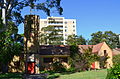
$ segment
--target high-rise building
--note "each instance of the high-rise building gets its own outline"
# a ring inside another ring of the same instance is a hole
[[[66,40],[69,35],[71,35],[75,34],[76,36],[76,19],[66,19],[63,17],[47,17],[47,19],[40,19],[40,25],[39,29],[40,27],[40,32],[42,28],[45,27],[50,26],[54,26],[56,30],[57,29],[58,29],[62,30],[58,33],[63,36],[63,38],[62,42],[65,46],[66,44]]]

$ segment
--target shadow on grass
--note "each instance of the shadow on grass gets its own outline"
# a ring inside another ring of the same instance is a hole
[[[0,79],[23,79],[22,76],[24,74],[20,73],[4,73],[6,74],[1,73],[0,75]]]
[[[45,73],[48,74],[47,79],[52,79],[59,78],[61,74],[62,75],[71,74],[76,73],[74,72],[67,71],[63,72],[51,71],[46,71],[41,73]]]

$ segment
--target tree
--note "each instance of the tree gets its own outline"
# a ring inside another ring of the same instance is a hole
[[[23,39],[21,35],[17,34],[18,29],[17,28],[14,24],[13,22],[9,22],[8,25],[9,23],[9,27],[5,32],[1,32],[0,35],[0,66],[2,70],[3,74],[4,73],[8,72],[8,65],[11,61],[13,59],[14,55],[19,55],[21,51],[22,53],[23,49]]]
[[[89,70],[87,69],[91,68],[92,63],[96,61],[99,61],[99,57],[100,58],[97,54],[93,53],[92,52],[92,48],[90,47],[87,48],[89,49],[83,49],[82,47],[83,52],[79,52],[79,48],[76,46],[73,47],[72,45],[71,52],[72,52],[70,56],[72,59],[71,61],[73,61],[69,63],[71,63],[74,68],[75,66],[76,71],[80,71]]]
[[[51,8],[56,8],[60,15],[61,14],[62,14],[63,9],[62,8],[60,5],[60,1],[62,0],[47,0],[44,2],[42,4],[40,0],[0,0],[0,9],[2,9],[1,16],[3,20],[3,23],[4,27],[1,31],[0,29],[1,32],[5,30],[6,28],[7,30],[7,27],[8,21],[12,21],[10,20],[15,21],[13,22],[17,25],[21,23],[22,21],[23,23],[23,17],[21,15],[21,10],[26,7],[30,6],[32,10],[33,9],[36,8],[37,10],[41,10],[45,12],[48,16],[50,16],[51,10]]]
[[[89,44],[95,45],[96,44],[100,43],[102,40],[102,33],[103,32],[99,31],[95,33],[92,33],[91,36],[92,37],[90,41],[89,40]]]
[[[31,9],[35,9],[44,11],[49,17],[50,15],[52,7],[54,9],[56,8],[60,15],[62,14],[63,10],[61,6],[60,5],[60,1],[62,0],[46,0],[45,2],[41,3],[40,0],[0,0],[0,57],[2,65],[3,72],[7,72],[8,68],[8,64],[11,60],[14,54],[15,55],[16,53],[20,53],[21,50],[22,52],[21,46],[23,49],[23,43],[21,43],[23,38],[21,35],[17,34],[17,26],[24,21],[23,17],[21,15],[21,10],[26,7],[31,7]],[[3,56],[6,59],[4,60],[3,61]],[[2,16],[2,21],[1,19]]]
[[[77,39],[78,41],[78,45],[86,45],[86,41],[87,42],[85,38],[81,35],[80,36],[79,35]]]
[[[2,19],[0,15],[0,28],[4,27],[3,26]]]
[[[111,47],[109,48],[114,48],[119,47],[119,38],[117,34],[112,32],[113,31],[107,31],[103,32],[99,31],[95,33],[92,33],[91,35],[92,37],[90,41],[89,40],[89,44],[93,45],[97,44],[101,42],[105,42]]]
[[[68,45],[86,45],[86,41],[84,37],[83,38],[81,34],[80,36],[74,35],[69,35],[67,39],[68,40],[66,40]]]
[[[120,54],[118,55],[113,56],[113,65],[118,64],[120,64]]]
[[[105,54],[105,55],[100,57],[99,60],[100,68],[103,68],[101,69],[106,68],[107,60],[107,59],[111,58],[107,55],[109,54]]]
[[[58,33],[62,31],[59,29],[55,29],[55,27],[53,26],[46,26],[48,27],[43,27],[42,29],[43,33],[40,34],[40,40],[41,44],[45,44],[54,45],[60,45],[64,43],[62,43],[63,37],[61,34]]]

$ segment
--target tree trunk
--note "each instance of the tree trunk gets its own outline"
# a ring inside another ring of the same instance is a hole
[[[2,72],[3,73],[7,73],[8,71],[8,64],[1,64],[2,70],[1,68]]]
[[[3,4],[4,3],[2,7],[2,14],[3,24],[4,28],[3,26],[2,30],[0,30],[0,32],[3,32],[6,28],[6,0],[3,0]]]

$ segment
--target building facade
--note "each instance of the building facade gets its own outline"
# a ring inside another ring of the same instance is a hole
[[[62,31],[59,34],[63,36],[64,40],[62,40],[63,44],[65,44],[65,39],[66,39],[68,35],[75,34],[76,36],[76,20],[67,20],[62,17],[49,17],[46,19],[40,19],[38,15],[27,15],[25,16],[24,29],[24,57],[26,61],[25,62],[25,72],[31,74],[37,73],[38,75],[40,68],[41,67],[46,66],[52,61],[56,58],[61,60],[65,60],[63,61],[67,62],[67,60],[70,55],[70,53],[69,46],[61,45],[39,45],[39,37],[40,39],[39,35],[42,31],[40,30],[44,27],[50,26],[54,26],[56,30],[57,29],[59,29]]]
[[[92,66],[93,69],[99,69],[103,67],[101,67],[102,63],[101,65],[100,61],[104,61],[104,59],[107,55],[108,58],[105,62],[104,68],[111,68],[113,66],[112,57],[113,56],[112,53],[112,49],[104,42],[94,45],[78,45],[80,53],[84,53],[83,49],[88,49],[89,47],[92,48],[92,53],[94,53],[98,55],[98,57],[99,55],[101,59],[100,60],[93,63]]]
[[[69,35],[71,35],[76,34],[74,35],[78,34],[76,32],[76,19],[66,19],[63,17],[47,17],[47,19],[40,19],[40,32],[42,28],[45,27],[50,26],[54,26],[55,29],[60,29],[61,31],[57,34],[62,35],[63,39],[64,40],[61,40],[64,45],[66,45],[66,40]]]

